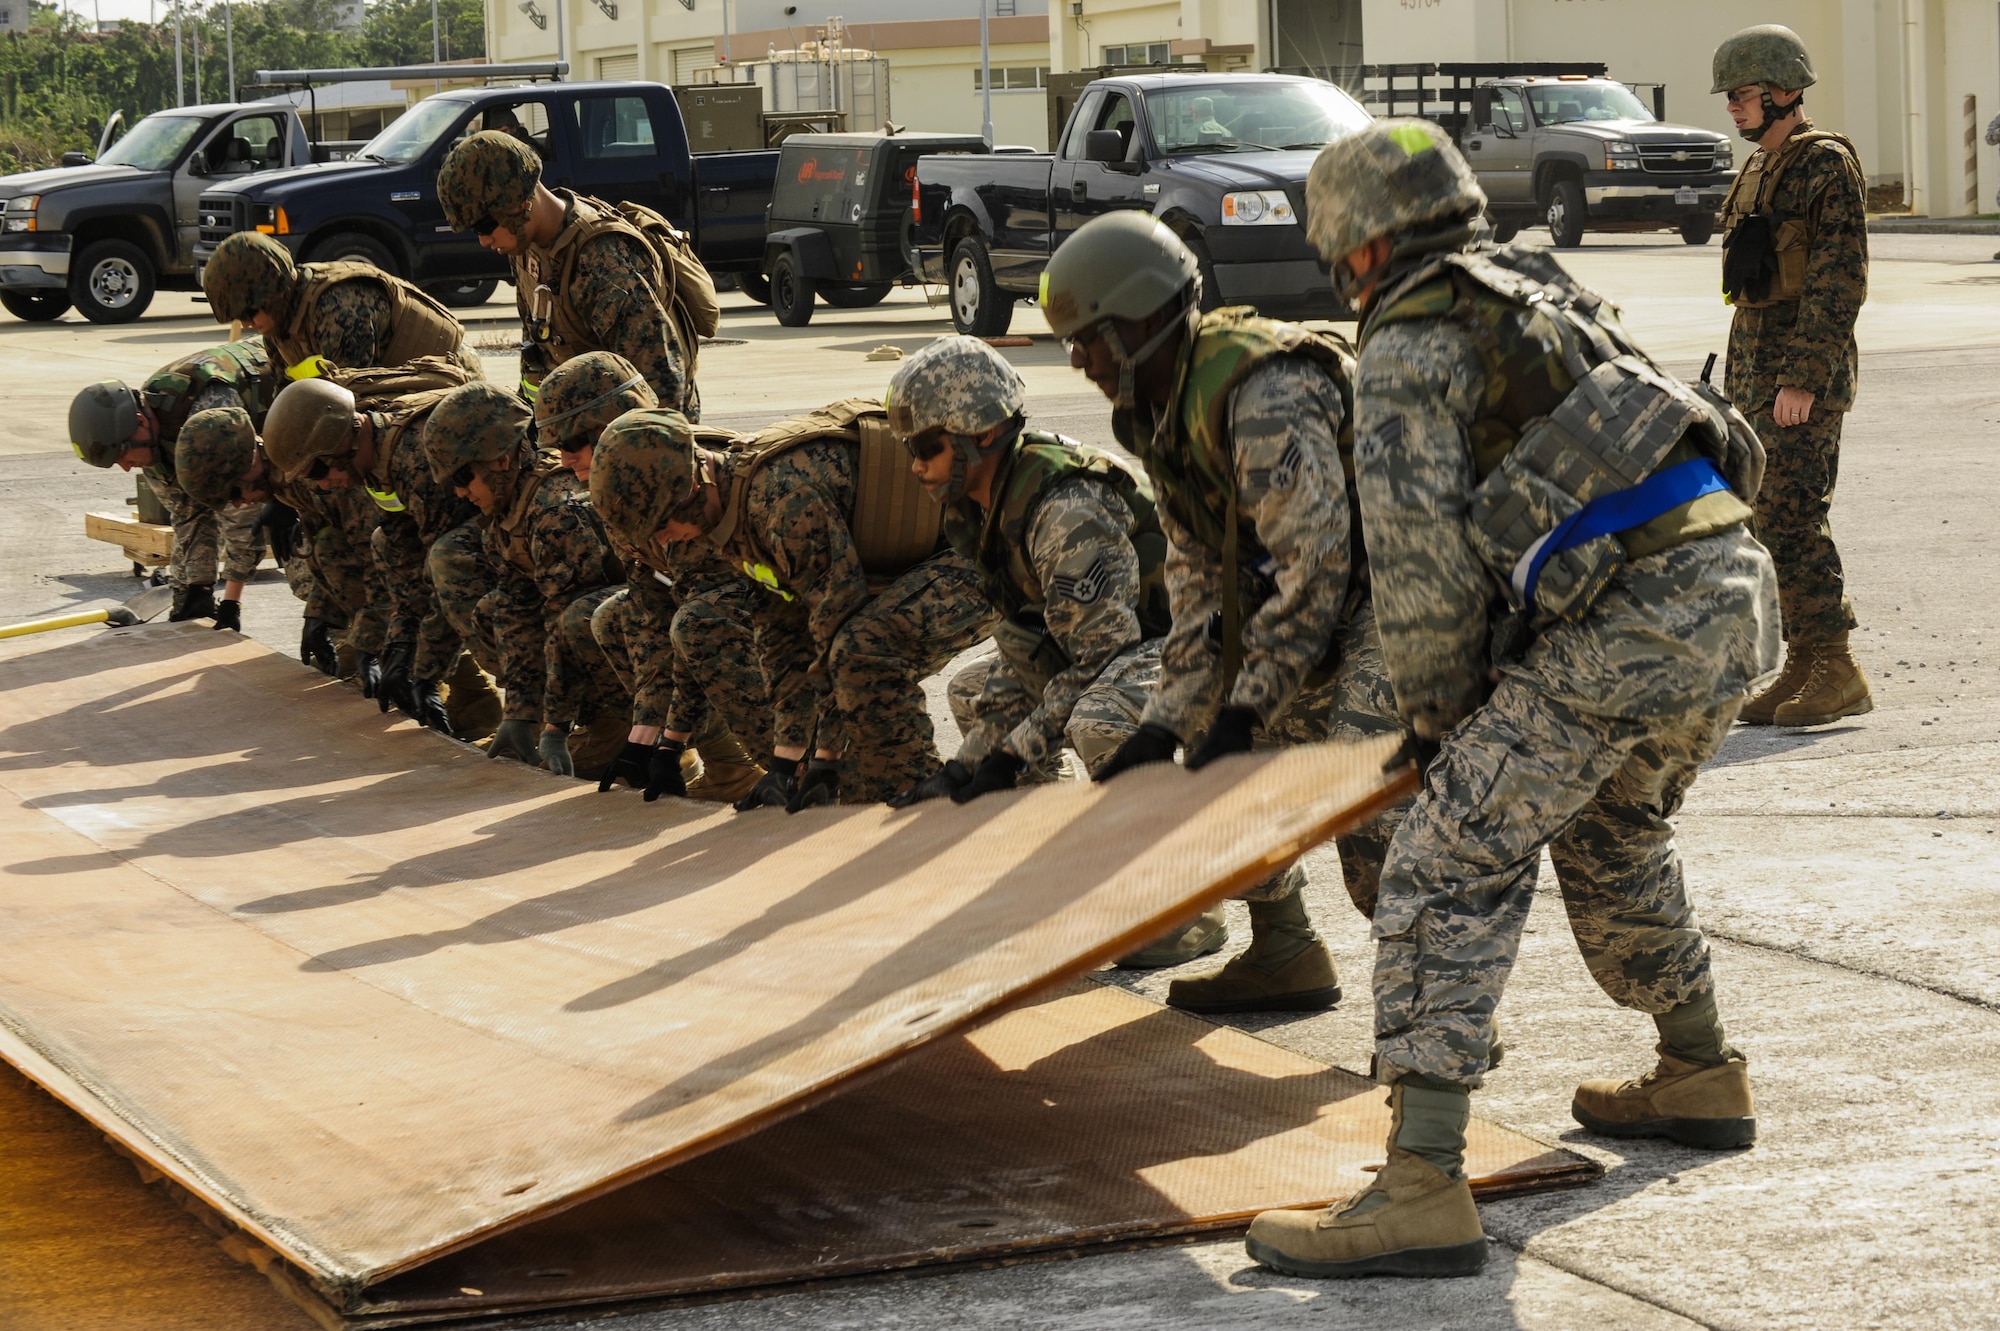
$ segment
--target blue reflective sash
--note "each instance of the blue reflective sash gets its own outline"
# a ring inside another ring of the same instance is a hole
[[[1660,471],[1634,486],[1597,497],[1548,532],[1524,553],[1513,569],[1511,583],[1522,606],[1532,609],[1540,572],[1551,556],[1603,536],[1637,527],[1698,498],[1730,487],[1710,460],[1699,458]]]

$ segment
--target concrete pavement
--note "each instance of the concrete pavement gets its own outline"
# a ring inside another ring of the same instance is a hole
[[[1810,733],[1737,730],[1678,817],[1691,886],[1712,934],[1730,1036],[1750,1054],[1761,1105],[1756,1149],[1714,1157],[1659,1143],[1613,1143],[1585,1135],[1567,1118],[1570,1089],[1582,1077],[1637,1074],[1650,1065],[1651,1023],[1611,1006],[1581,967],[1547,875],[1502,1012],[1510,1054],[1474,1103],[1481,1115],[1601,1159],[1609,1173],[1592,1186],[1486,1205],[1493,1262],[1467,1281],[1322,1284],[1275,1276],[1250,1264],[1234,1240],[845,1285],[694,1307],[603,1311],[595,1324],[631,1331],[771,1327],[1207,1328],[1212,1327],[1999,1327],[2000,1024],[2000,640],[1993,641],[1995,512],[2000,510],[2000,328],[1990,313],[1999,270],[1986,237],[1876,236],[1860,400],[1849,422],[1835,525],[1864,629],[1855,639],[1878,696],[1873,714]],[[213,336],[203,308],[171,295],[128,329],[0,324],[10,379],[0,420],[0,619],[20,618],[130,593],[117,553],[81,537],[81,511],[129,492],[128,478],[80,467],[62,442],[63,415],[77,385],[96,374],[138,375]],[[861,359],[881,341],[914,349],[949,323],[904,295],[871,312],[822,311],[808,330],[780,330],[765,311],[733,306],[701,369],[709,418],[746,426],[847,393],[879,391],[894,366]],[[1727,319],[1714,294],[1720,253],[1642,237],[1596,238],[1565,261],[1625,308],[1630,328],[1655,354],[1684,370],[1721,345]],[[1266,1038],[1354,1069],[1367,1064],[1369,947],[1328,852],[1312,857],[1312,904],[1347,979],[1348,999],[1323,1017],[1242,1020]],[[1020,352],[1038,420],[1095,442],[1108,442],[1107,412],[1044,336]],[[245,604],[250,631],[284,648],[296,642],[297,605],[268,568]],[[1167,975],[1111,979],[1157,996]],[[1025,308],[1016,330],[1045,331]]]

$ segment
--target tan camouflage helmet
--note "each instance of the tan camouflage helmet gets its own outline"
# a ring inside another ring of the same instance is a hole
[[[936,429],[957,436],[980,436],[1024,413],[1027,387],[1014,367],[986,342],[973,336],[953,335],[936,339],[904,361],[894,374],[884,400],[891,427],[903,441]]]
[[[1744,28],[1721,43],[1713,54],[1713,95],[1752,85],[1761,85],[1787,91],[1803,90],[1817,82],[1805,45],[1795,32],[1781,25],[1767,24]]]
[[[589,482],[590,501],[609,529],[640,549],[652,549],[655,536],[676,509],[686,505],[697,493],[696,449],[693,434],[685,417],[670,408],[655,407],[626,412],[605,428],[596,444]]]
[[[255,467],[257,437],[249,415],[241,407],[218,407],[195,413],[184,423],[175,441],[175,474],[180,487],[197,503],[215,510],[239,499],[237,484]]]
[[[1441,126],[1422,118],[1383,119],[1322,148],[1310,171],[1306,188],[1309,240],[1334,269],[1337,285],[1345,257],[1376,238],[1396,236],[1439,223],[1471,219],[1483,209],[1487,199],[1466,162]]]
[[[73,401],[68,420],[72,448],[80,459],[95,467],[108,468],[114,465],[126,450],[139,422],[138,398],[127,385],[117,380],[107,380],[86,386]]]
[[[236,232],[221,241],[202,270],[202,284],[216,322],[247,321],[260,310],[282,319],[289,310],[298,269],[289,250],[277,240],[258,232]]]
[[[1096,218],[1079,227],[1052,257],[1045,270],[1040,289],[1040,304],[1055,336],[1066,339],[1111,317],[1139,322],[1192,291],[1198,300],[1200,275],[1197,257],[1171,229],[1149,214],[1122,209]]]
[[[268,460],[281,479],[294,482],[304,478],[318,459],[344,456],[351,452],[357,400],[352,392],[320,376],[290,383],[277,395],[266,417],[263,444]]]
[[[542,162],[534,149],[513,135],[500,130],[487,130],[468,136],[450,149],[440,166],[437,183],[438,198],[449,224],[458,231],[474,230],[486,218],[519,234],[541,178]]]
[[[534,407],[536,443],[573,453],[594,444],[605,427],[627,411],[658,406],[658,397],[640,372],[628,360],[612,352],[596,351],[573,357],[548,373],[541,382]]]
[[[528,442],[529,409],[516,393],[493,382],[475,381],[458,386],[438,402],[423,425],[422,444],[433,476],[441,485],[452,486],[462,468],[520,454]]]

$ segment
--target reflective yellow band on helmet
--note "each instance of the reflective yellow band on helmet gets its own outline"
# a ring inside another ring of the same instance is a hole
[[[371,499],[385,512],[397,513],[405,511],[405,505],[397,493],[390,490],[378,490],[364,484],[364,489]]]
[[[312,355],[286,369],[287,378],[293,381],[299,381],[322,376],[324,365],[324,357],[317,355]]]
[[[753,564],[748,561],[743,561],[740,566],[747,575],[761,585],[774,592],[787,602],[794,599],[793,595],[782,588],[774,569],[765,564]]]
[[[531,407],[537,402],[539,394],[539,385],[529,383],[524,377],[519,383],[519,394]]]
[[[1040,277],[1038,292],[1038,304],[1045,310],[1048,305],[1048,297],[1049,277],[1045,268]]]

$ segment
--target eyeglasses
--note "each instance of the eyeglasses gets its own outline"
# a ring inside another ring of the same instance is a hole
[[[350,470],[351,453],[337,456],[324,456],[314,459],[305,472],[305,478],[312,481],[326,480],[333,469]]]
[[[904,439],[906,450],[913,459],[920,462],[927,462],[938,456],[948,445],[948,441],[943,431],[933,430]]]
[[[460,467],[450,478],[450,486],[455,489],[463,489],[469,486],[475,474],[475,464],[468,463]]]
[[[473,222],[471,229],[477,236],[484,237],[488,236],[501,225],[489,212]]]
[[[1760,101],[1763,94],[1763,89],[1760,85],[1746,89],[1730,90],[1725,95],[1726,105],[1740,105]]]

